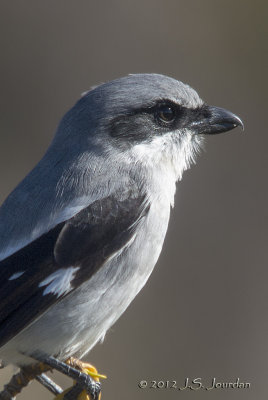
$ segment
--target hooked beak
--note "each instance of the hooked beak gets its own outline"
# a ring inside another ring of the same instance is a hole
[[[229,131],[239,126],[244,130],[244,126],[242,120],[237,116],[229,111],[222,108],[211,106],[205,105],[197,111],[198,115],[196,115],[194,120],[192,121],[191,126],[194,131],[199,134],[216,134],[224,132]]]

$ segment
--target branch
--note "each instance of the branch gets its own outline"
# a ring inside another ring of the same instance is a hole
[[[23,388],[25,388],[32,380],[36,378],[37,375],[41,375],[45,371],[49,370],[50,368],[41,364],[37,364],[21,368],[19,372],[12,377],[9,383],[4,386],[4,390],[0,394],[0,400],[14,400],[17,394],[21,392]]]
[[[0,400],[15,400],[17,394],[19,394],[34,378],[47,389],[55,395],[57,396],[63,392],[62,388],[56,384],[53,380],[48,377],[44,372],[51,370],[51,367],[41,363],[21,368],[19,372],[12,377],[9,383],[4,386],[4,390],[0,394]],[[78,400],[82,398],[86,399],[87,397],[85,390],[81,384],[82,383],[76,383],[75,385],[68,389],[64,391],[64,394],[61,400]],[[98,393],[92,392],[92,399],[99,398]],[[85,396],[80,397],[83,392],[85,393]]]
[[[43,372],[41,375],[37,375],[35,378],[38,382],[44,386],[44,387],[52,393],[57,396],[63,392],[62,388],[58,385],[51,379],[45,374]]]

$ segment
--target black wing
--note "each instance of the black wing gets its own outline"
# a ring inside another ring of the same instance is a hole
[[[87,280],[104,264],[106,260],[126,245],[133,236],[136,227],[140,220],[148,212],[149,206],[144,196],[134,198],[132,197],[121,201],[111,196],[104,199],[96,201],[69,220],[60,224],[27,246],[0,262],[1,279],[0,284],[0,347],[33,321],[51,306],[74,290]],[[70,282],[71,288],[68,293],[57,291],[45,291],[46,287],[44,283],[49,276],[54,273],[63,273],[69,267],[74,267],[75,273]]]

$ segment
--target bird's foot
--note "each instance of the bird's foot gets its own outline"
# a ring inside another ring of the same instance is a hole
[[[56,396],[56,400],[88,400],[86,399],[95,400],[99,400],[99,396],[101,388],[101,383],[97,380],[100,376],[91,377],[92,373],[89,368],[89,371],[86,367],[84,371],[80,369],[78,363],[79,359],[75,362],[73,358],[73,365],[76,364],[76,368],[69,364],[63,362],[51,356],[48,356],[44,354],[36,353],[31,355],[34,359],[45,364],[51,368],[56,370],[60,372],[73,379],[76,383],[72,388]],[[78,397],[83,393],[84,390],[86,394],[89,394],[89,397],[84,396],[84,393],[82,398]],[[85,366],[89,364],[80,362],[80,364]],[[99,375],[97,372],[95,375]]]
[[[90,396],[87,390],[83,388],[83,386],[75,381],[74,385],[70,388],[67,389],[62,393],[56,396],[54,400],[69,400],[73,399],[80,400],[101,400],[101,394],[99,389],[99,385],[100,378],[105,380],[106,376],[98,373],[97,369],[92,365],[88,363],[82,361],[73,357],[72,357],[66,361],[66,364],[70,365],[71,367],[76,369],[89,376],[96,382],[96,392],[92,394],[92,385],[90,391]]]
[[[70,357],[67,361],[66,363],[71,366],[89,375],[97,382],[99,382],[100,379],[104,379],[108,378],[104,375],[102,374],[99,374],[97,370],[92,364],[84,362],[76,358],[72,357]]]
[[[88,374],[81,371],[61,361],[56,358],[51,356],[47,356],[46,354],[40,354],[39,352],[31,355],[31,357],[38,361],[43,363],[54,369],[75,380],[76,384],[72,389],[76,388],[76,395],[75,397],[71,391],[72,397],[67,396],[68,394],[64,398],[64,400],[70,399],[75,400],[77,399],[77,391],[79,387],[81,393],[83,389],[90,394],[90,400],[97,400],[99,395],[101,386],[99,382],[94,379]]]

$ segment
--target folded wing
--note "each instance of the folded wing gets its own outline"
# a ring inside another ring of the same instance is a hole
[[[76,289],[84,282],[90,279],[93,274],[108,260],[119,252],[123,250],[134,237],[138,225],[148,212],[149,205],[144,195],[133,196],[130,192],[128,197],[121,201],[115,196],[110,196],[92,203],[70,219],[61,223],[31,243],[0,262],[1,279],[0,284],[0,347],[35,320],[50,307]]]

